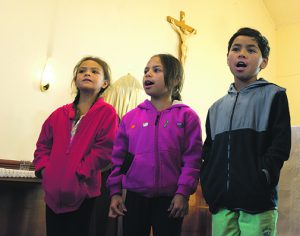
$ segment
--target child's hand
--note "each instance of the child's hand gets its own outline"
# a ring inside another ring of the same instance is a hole
[[[123,202],[122,196],[118,195],[113,195],[111,199],[111,202],[109,212],[109,217],[115,218],[119,216],[124,216],[124,211],[126,212],[127,210]]]
[[[176,194],[173,199],[168,210],[169,211],[170,211],[169,217],[171,217],[178,218],[183,217],[188,214],[188,202],[187,198],[182,195],[178,194]]]

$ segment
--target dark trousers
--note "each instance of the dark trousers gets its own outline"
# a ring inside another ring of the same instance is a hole
[[[152,226],[153,234],[155,236],[180,236],[183,218],[173,218],[169,217],[169,211],[166,211],[169,207],[173,197],[160,197],[148,198],[140,195],[131,191],[127,191],[125,203],[127,210],[123,219],[123,236],[149,236],[151,228]]]
[[[90,228],[91,220],[94,204],[95,198],[90,199],[86,199],[82,204],[79,209],[73,212],[58,214],[54,213],[46,204],[46,224],[47,236],[88,236]]]
[[[108,217],[110,202],[110,198],[108,189],[106,186],[106,181],[111,171],[109,168],[109,170],[102,172],[102,176],[101,195],[97,197],[96,196],[94,211],[92,219],[90,231],[90,235],[88,236],[117,236],[117,219],[115,218],[110,218]]]

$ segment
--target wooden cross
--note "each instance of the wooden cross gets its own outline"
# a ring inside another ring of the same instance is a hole
[[[187,55],[187,51],[188,47],[186,43],[187,38],[191,35],[196,34],[197,30],[193,28],[185,23],[185,13],[184,11],[180,11],[180,20],[176,20],[175,18],[168,16],[167,15],[167,20],[171,25],[174,30],[178,33],[180,39],[179,56],[180,60],[182,64],[185,64],[186,57]]]
[[[185,23],[185,13],[184,11],[180,11],[180,19],[179,21],[174,18],[170,16],[167,16],[167,20],[169,23],[173,23],[177,26],[181,28],[183,30],[185,30],[191,33],[196,33],[196,29],[195,29],[190,26],[186,24]]]

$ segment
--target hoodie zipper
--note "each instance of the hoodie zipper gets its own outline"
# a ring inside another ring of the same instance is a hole
[[[159,128],[159,122],[161,115],[161,113],[158,113],[155,120],[155,143],[154,141],[155,149],[155,160],[157,168],[156,167],[155,177],[155,181],[156,191],[158,194],[159,188],[159,180],[160,166],[159,155],[158,146]]]
[[[155,126],[157,126],[160,118],[160,114],[161,113],[157,114],[155,121]]]
[[[229,181],[230,177],[230,160],[231,144],[230,146],[231,142],[231,138],[232,122],[234,113],[237,102],[237,100],[239,96],[239,91],[236,96],[232,111],[230,119],[229,132],[228,138],[227,153],[227,161],[228,159],[227,166],[227,191],[229,190],[230,180]]]

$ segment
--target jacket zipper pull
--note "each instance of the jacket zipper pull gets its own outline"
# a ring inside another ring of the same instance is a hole
[[[160,117],[160,115],[159,113],[156,117],[155,123],[155,127],[157,125]]]

